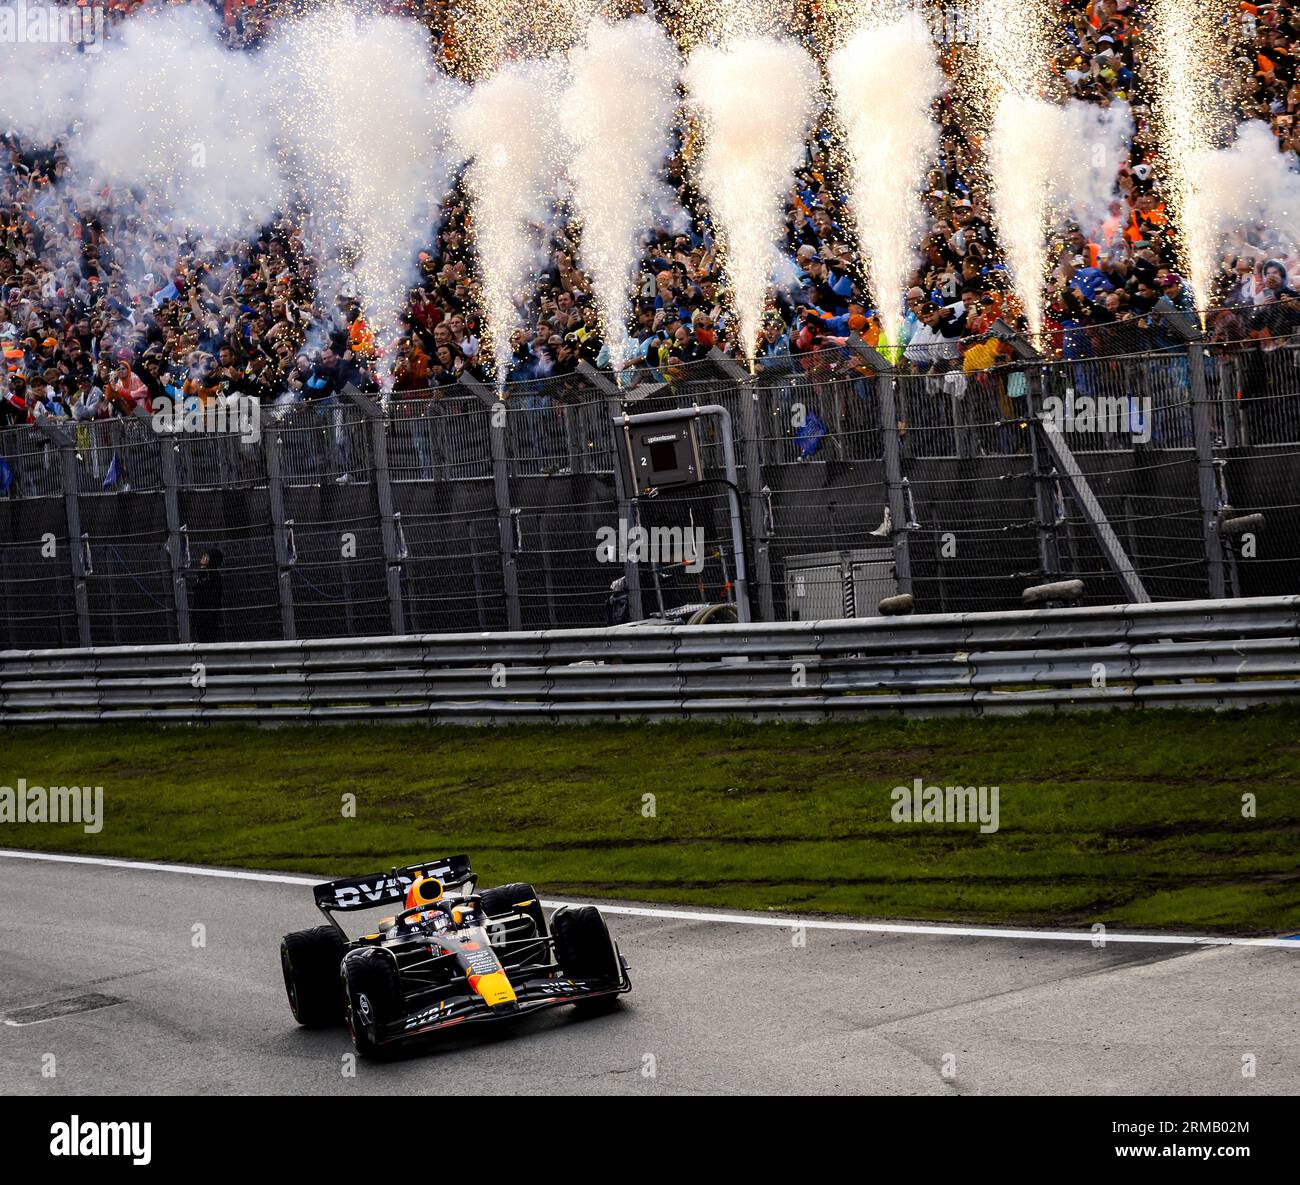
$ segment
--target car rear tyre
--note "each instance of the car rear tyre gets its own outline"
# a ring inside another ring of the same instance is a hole
[[[518,913],[532,918],[540,935],[546,935],[546,919],[535,888],[529,883],[515,883],[483,891],[480,898],[483,912],[489,918]],[[521,907],[524,902],[528,904]]]
[[[480,895],[482,912],[489,919],[514,914],[520,914],[532,920],[537,938],[545,938],[548,932],[545,915],[535,888],[529,883],[515,883],[486,890]],[[516,966],[523,964],[544,963],[547,957],[545,946],[522,945],[502,948],[498,953],[503,965]],[[527,938],[527,933],[521,926],[505,936],[511,938]]]
[[[606,982],[612,987],[622,981],[622,971],[618,953],[599,910],[591,906],[560,909],[551,918],[551,929],[555,942],[556,961],[568,978]],[[615,995],[577,1002],[574,1009],[587,1014],[608,1011],[618,1003]]]
[[[402,1000],[399,977],[395,960],[386,950],[376,948],[352,951],[342,963],[341,973],[346,1007],[346,1020],[355,1050],[363,1057],[375,1057],[380,1051],[379,1036],[382,1027],[402,1018]]]
[[[327,925],[288,934],[283,937],[280,951],[281,965],[286,992],[294,1018],[300,1025],[310,1028],[330,1027],[344,1022],[344,1002],[338,986],[340,964],[347,947],[347,940],[335,927]]]

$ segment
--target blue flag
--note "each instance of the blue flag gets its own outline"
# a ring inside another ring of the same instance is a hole
[[[112,489],[119,480],[121,475],[117,456],[113,453],[102,487],[104,491],[108,491]]]
[[[794,438],[803,459],[807,459],[815,452],[821,441],[828,433],[828,429],[815,413],[810,412],[802,427],[796,432]]]
[[[7,493],[14,479],[14,474],[12,469],[4,458],[0,456],[0,494]]]

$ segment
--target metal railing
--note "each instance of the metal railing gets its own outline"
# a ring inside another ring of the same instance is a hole
[[[712,626],[630,626],[590,630],[426,635],[265,643],[0,652],[0,723],[40,725],[122,720],[279,723],[298,721],[398,720],[469,723],[611,719],[822,719],[861,711],[911,716],[996,714],[1098,707],[1239,707],[1286,700],[1300,692],[1300,596],[883,619]]]

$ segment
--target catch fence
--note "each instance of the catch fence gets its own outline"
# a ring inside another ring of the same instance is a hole
[[[0,499],[0,649],[585,628],[651,616],[677,620],[734,596],[736,569],[728,498],[740,500],[753,618],[764,622],[873,616],[883,596],[910,592],[917,613],[1015,609],[1027,587],[1078,577],[1085,584],[1077,604],[1290,594],[1300,566],[1300,337],[1262,342],[1163,341],[1135,353],[1042,359],[1031,353],[985,370],[897,367],[859,343],[818,354],[760,360],[754,373],[721,356],[620,381],[593,369],[508,386],[501,396],[472,381],[377,402],[357,395],[261,410],[255,432],[158,432],[149,418],[29,426],[0,432],[8,489]],[[637,495],[626,475],[623,415],[718,404],[731,414],[737,469],[727,474],[717,420],[697,422],[703,483]],[[699,561],[605,555],[599,541],[618,526],[703,532]],[[1044,419],[1059,427],[1054,449],[1039,426]]]

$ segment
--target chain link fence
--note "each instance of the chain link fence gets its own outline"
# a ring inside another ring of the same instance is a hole
[[[674,618],[734,600],[737,565],[728,507],[739,502],[754,619],[781,621],[876,616],[881,598],[907,591],[920,613],[1015,609],[1028,586],[1077,577],[1085,605],[1126,601],[1133,586],[1154,600],[1291,594],[1300,568],[1300,338],[1208,342],[1128,327],[1130,352],[1106,354],[1106,342],[1057,342],[1046,359],[1020,338],[1015,359],[975,368],[968,353],[920,367],[890,362],[858,341],[819,354],[762,358],[751,371],[720,355],[688,365],[615,377],[582,365],[576,373],[490,390],[471,380],[378,403],[354,393],[308,404],[262,408],[256,432],[158,432],[150,418],[31,426],[1,431],[0,645],[7,649],[188,641],[232,641],[599,626],[627,619]],[[721,406],[730,414],[737,464],[727,472],[717,418],[696,420],[701,483],[636,495],[626,467],[625,413]],[[689,533],[703,542],[700,556],[639,555],[622,547],[636,531]],[[1041,422],[1059,428],[1049,447]]]

